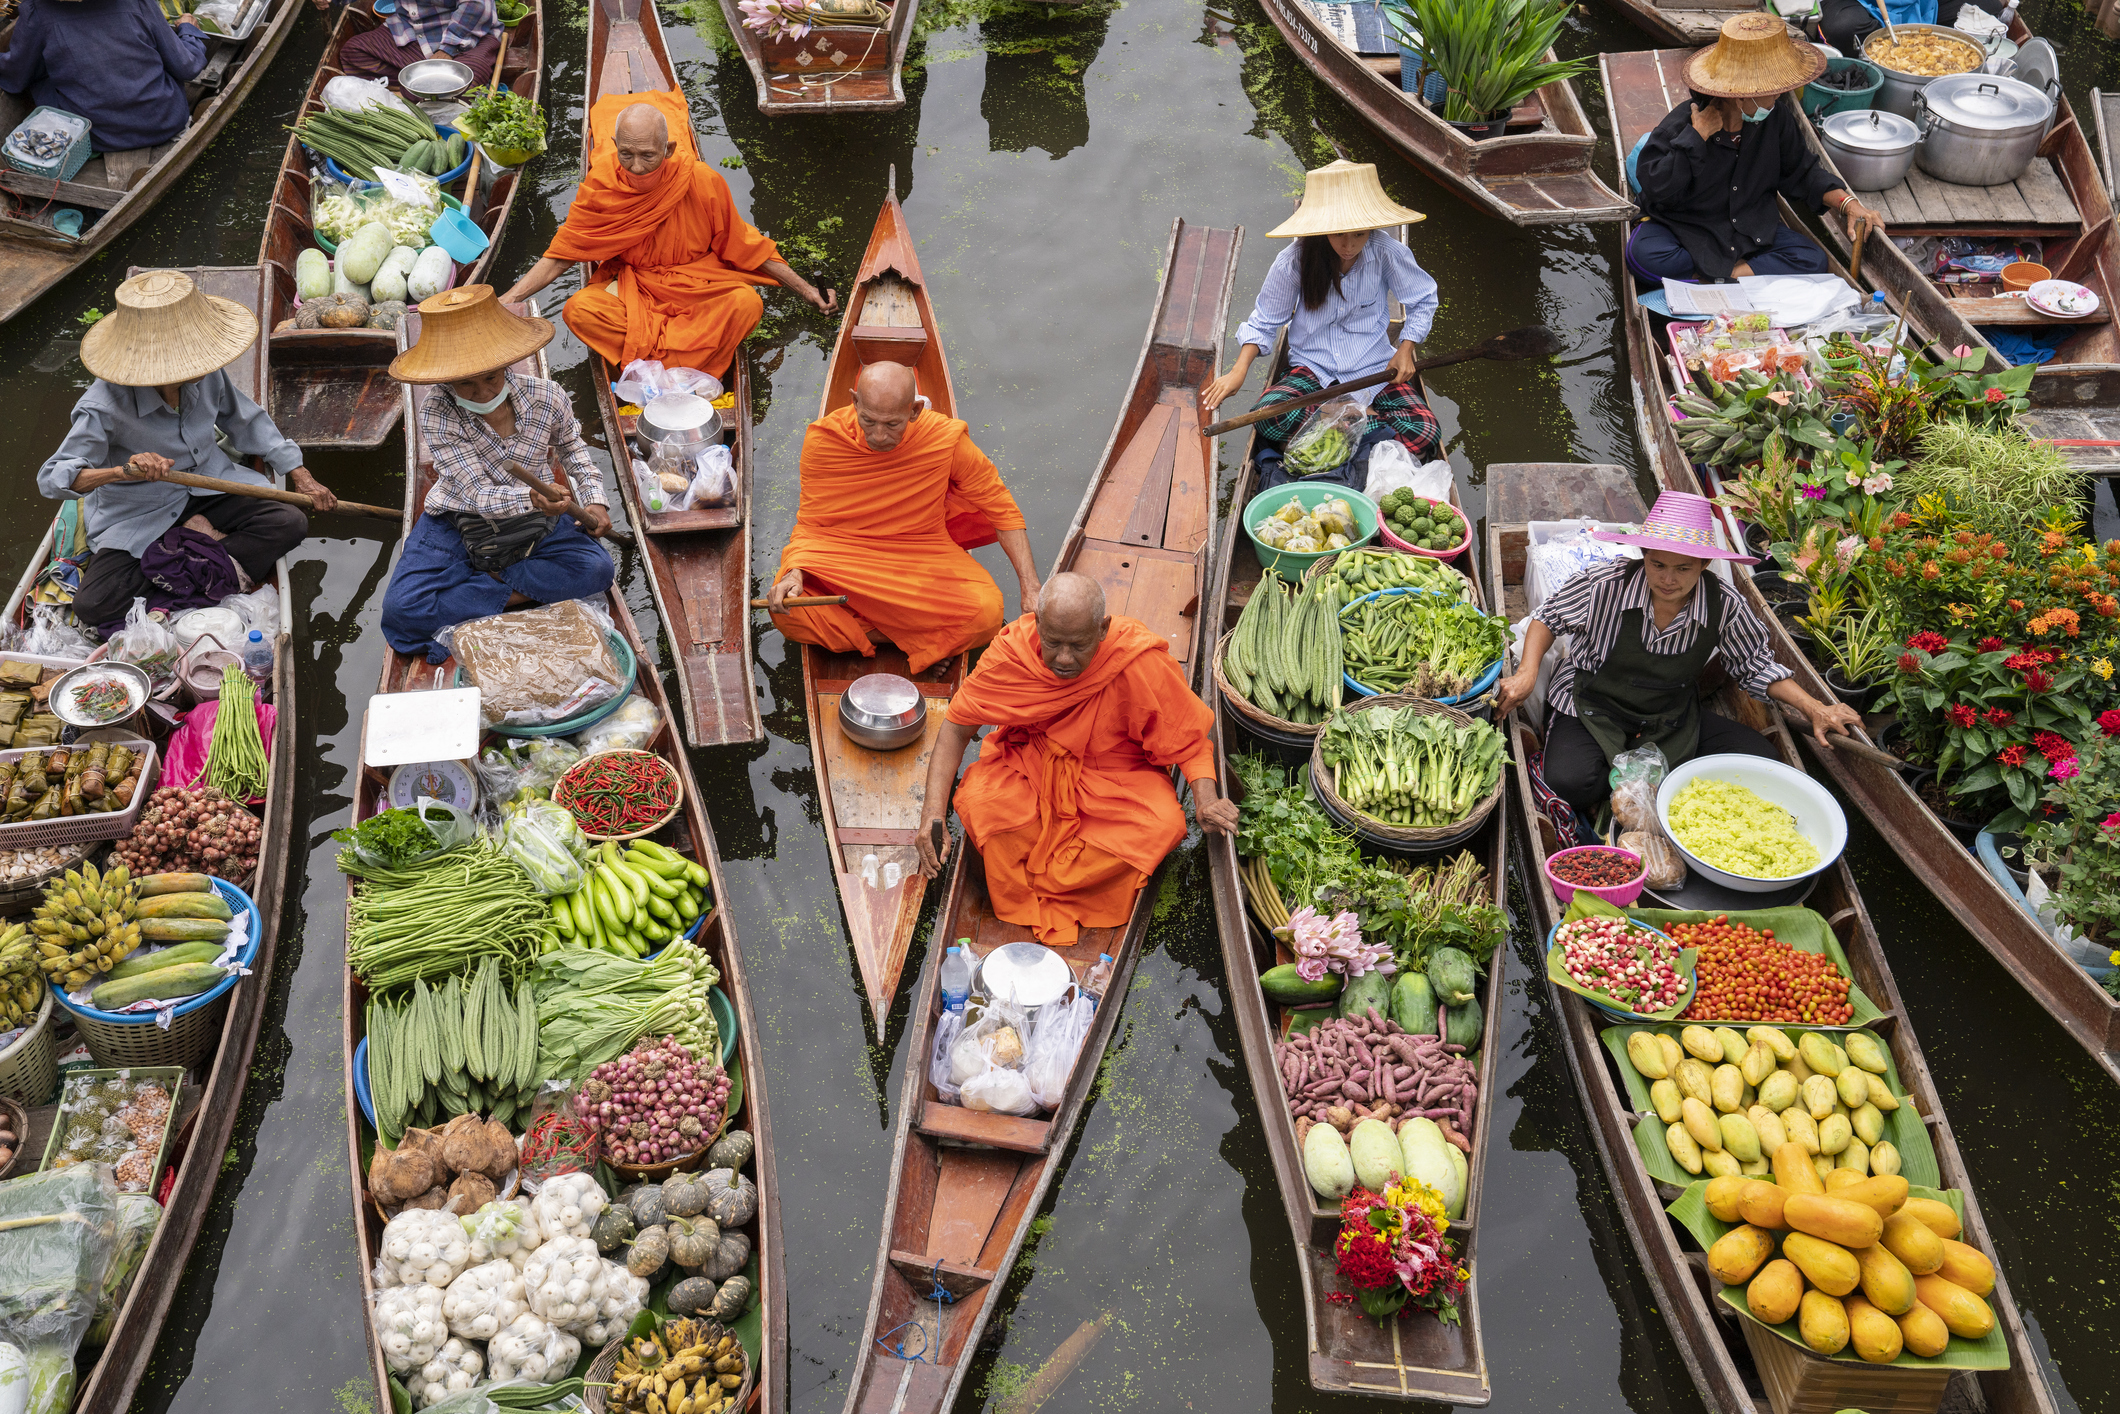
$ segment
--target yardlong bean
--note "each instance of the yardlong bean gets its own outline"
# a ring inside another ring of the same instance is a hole
[[[406,871],[376,871],[366,874],[349,907],[347,961],[372,989],[400,986],[422,978],[463,971],[488,956],[497,957],[505,970],[519,974],[535,961],[551,923],[548,906],[513,859],[497,844],[483,838]]]
[[[205,782],[231,800],[244,803],[265,796],[269,772],[255,706],[255,685],[238,665],[225,666],[205,771]]]

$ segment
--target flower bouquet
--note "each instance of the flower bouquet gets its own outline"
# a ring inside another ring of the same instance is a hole
[[[1446,1235],[1449,1227],[1442,1197],[1435,1189],[1410,1178],[1399,1178],[1378,1195],[1358,1186],[1342,1203],[1342,1226],[1335,1243],[1336,1271],[1355,1290],[1328,1294],[1331,1301],[1359,1304],[1365,1313],[1383,1321],[1411,1306],[1432,1312],[1444,1324],[1460,1322],[1459,1300],[1470,1274],[1459,1262]]]

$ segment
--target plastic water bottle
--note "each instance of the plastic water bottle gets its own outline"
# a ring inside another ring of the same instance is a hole
[[[945,1009],[954,1012],[963,1012],[969,995],[973,970],[965,946],[969,940],[961,939],[958,944],[949,947],[942,965],[940,981]]]
[[[267,643],[261,630],[251,630],[244,645],[242,659],[244,671],[255,683],[264,684],[272,680],[274,663],[274,650],[272,644]]]

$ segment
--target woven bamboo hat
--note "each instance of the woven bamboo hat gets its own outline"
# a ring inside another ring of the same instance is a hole
[[[470,285],[444,291],[415,306],[422,320],[416,345],[398,355],[389,368],[392,377],[403,383],[436,384],[461,380],[504,369],[544,348],[554,336],[554,326],[543,318],[513,314],[502,305],[489,285]]]
[[[1753,99],[1775,96],[1801,87],[1820,77],[1827,65],[1826,56],[1810,43],[1797,39],[1779,16],[1758,10],[1736,15],[1724,23],[1716,43],[1695,53],[1687,60],[1685,72],[1690,89],[1720,98]]]
[[[1305,194],[1294,216],[1268,233],[1268,237],[1294,237],[1362,232],[1426,220],[1424,214],[1394,203],[1382,189],[1375,166],[1340,160],[1306,173]]]
[[[155,270],[129,277],[116,288],[116,310],[98,321],[83,338],[80,351],[82,362],[94,376],[112,384],[136,387],[157,387],[191,382],[226,366],[257,341],[257,317],[234,301],[206,294],[187,276],[177,271]]]

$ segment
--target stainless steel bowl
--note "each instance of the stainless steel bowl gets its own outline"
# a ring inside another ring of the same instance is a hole
[[[638,431],[644,442],[665,444],[686,449],[707,445],[720,437],[719,414],[709,399],[690,393],[670,393],[653,398],[644,405],[639,418]]]
[[[84,728],[110,726],[126,721],[148,702],[152,688],[151,681],[145,672],[127,662],[97,661],[72,669],[53,682],[48,700],[51,713],[69,725]],[[126,687],[129,701],[127,708],[113,715],[92,718],[73,712],[71,705],[72,691],[75,685],[84,681],[99,681],[114,680]]]
[[[426,58],[404,66],[398,73],[399,86],[422,101],[447,101],[455,99],[471,86],[475,78],[473,70],[461,62],[445,58]]]
[[[839,711],[840,726],[848,739],[876,751],[893,751],[923,739],[928,704],[914,682],[893,674],[876,673],[855,680],[841,697]]]

